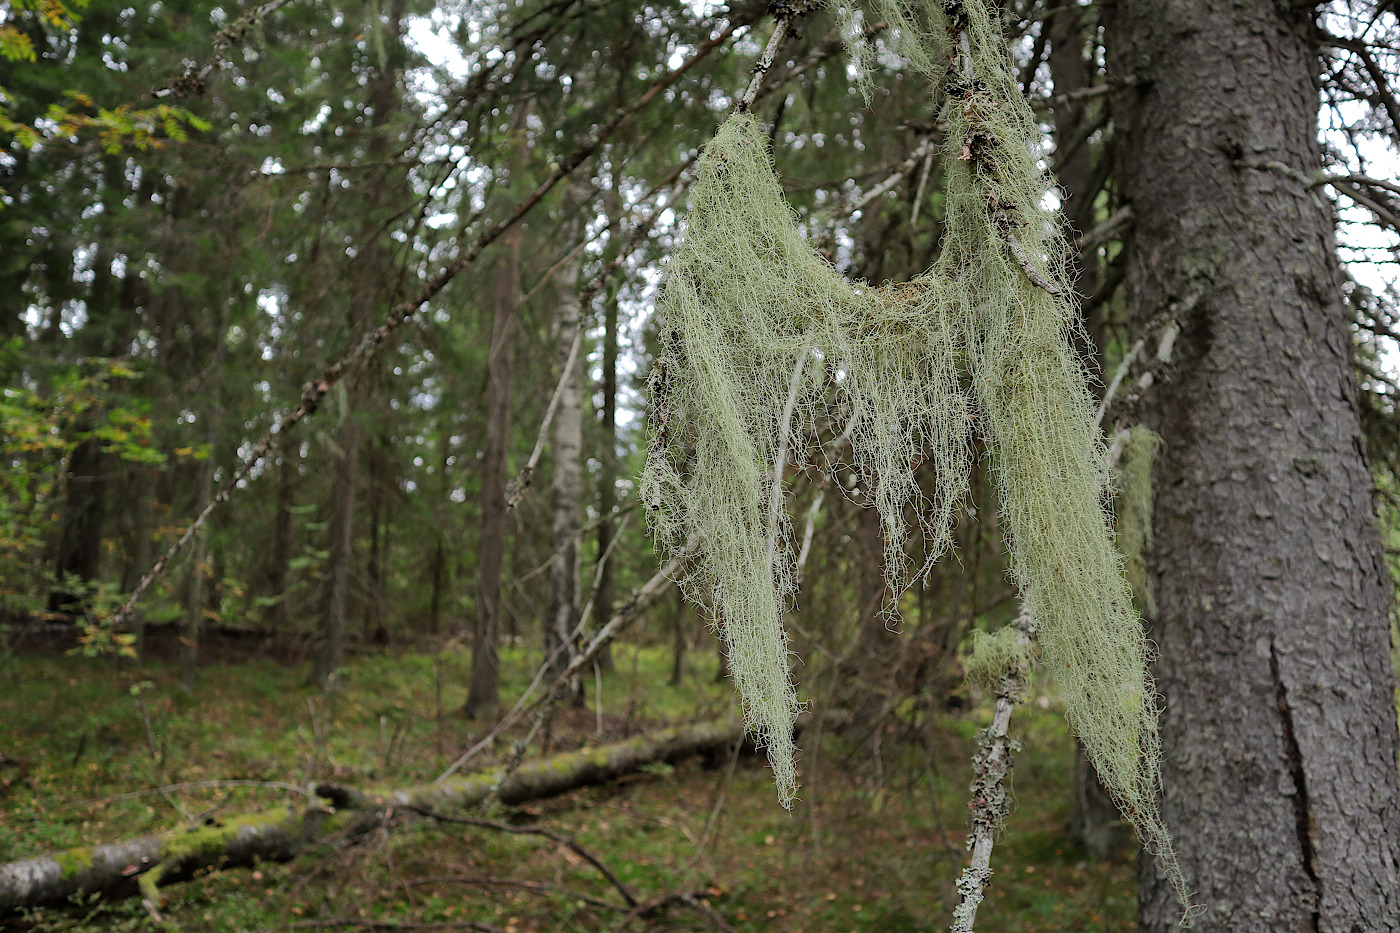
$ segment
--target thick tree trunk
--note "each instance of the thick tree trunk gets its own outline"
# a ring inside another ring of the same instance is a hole
[[[717,721],[663,730],[605,747],[568,752],[524,764],[503,780],[500,768],[401,790],[366,791],[329,785],[315,786],[316,795],[334,806],[313,805],[304,810],[285,808],[212,820],[198,828],[111,844],[77,848],[0,865],[0,916],[38,906],[61,904],[74,895],[101,893],[112,898],[137,895],[142,876],[153,873],[144,893],[150,895],[155,885],[185,880],[212,869],[249,866],[260,860],[286,861],[333,834],[349,840],[386,826],[391,812],[402,816],[415,810],[446,811],[471,808],[484,802],[499,785],[496,798],[510,806],[612,781],[653,764],[675,762],[700,755],[720,756],[729,750],[742,733],[742,724]]]
[[[1120,0],[1105,13],[1110,73],[1148,82],[1116,95],[1118,183],[1136,218],[1128,269],[1129,303],[1143,321],[1167,312],[1182,324],[1175,375],[1146,403],[1145,418],[1165,438],[1156,499],[1157,678],[1164,696],[1164,811],[1188,880],[1206,909],[1199,928],[1236,931],[1400,931],[1400,778],[1397,774],[1397,726],[1387,611],[1390,594],[1374,520],[1329,211],[1325,203],[1284,174],[1241,168],[1237,160],[1277,161],[1309,175],[1318,169],[1316,53],[1308,7],[1257,0],[1234,2]],[[1142,929],[1168,930],[1177,918],[1170,888],[1151,858],[1142,860]]]
[[[570,353],[581,326],[581,311],[577,291],[580,262],[570,262],[554,276],[559,292],[557,327],[561,366],[570,365],[569,372],[561,374],[562,389],[553,423],[552,456],[553,461],[551,539],[556,552],[549,563],[547,608],[544,619],[543,643],[546,666],[551,676],[566,668],[576,651],[572,636],[579,620],[579,545],[582,508],[581,464],[582,454],[582,386],[584,353]]]
[[[515,225],[501,237],[502,249],[496,275],[492,330],[487,371],[485,450],[482,461],[481,499],[481,531],[479,539],[475,626],[472,633],[472,666],[465,712],[474,718],[491,718],[499,707],[499,665],[500,593],[506,533],[506,491],[512,366],[511,347],[522,240],[521,226]],[[512,121],[513,147],[511,181],[518,179],[523,168],[527,146],[525,128],[528,104],[520,104]]]

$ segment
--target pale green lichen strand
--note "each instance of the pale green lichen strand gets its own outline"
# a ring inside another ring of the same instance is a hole
[[[947,129],[945,236],[936,266],[912,284],[877,289],[843,280],[804,240],[778,185],[761,127],[745,114],[728,119],[702,154],[685,237],[670,263],[658,307],[664,352],[653,374],[653,443],[642,485],[658,540],[673,554],[693,539],[698,545],[682,582],[688,594],[708,607],[725,640],[749,725],[767,745],[784,804],[796,790],[791,728],[798,708],[788,671],[782,615],[793,593],[790,518],[768,510],[781,438],[810,436],[819,424],[850,422],[855,465],[882,517],[892,594],[906,583],[905,515],[916,514],[933,556],[946,548],[952,511],[966,495],[973,414],[993,459],[1013,577],[1040,632],[1043,658],[1059,682],[1069,718],[1106,786],[1167,870],[1185,903],[1186,894],[1156,802],[1159,780],[1156,696],[1146,671],[1146,643],[1103,506],[1109,469],[1085,376],[1072,348],[1077,315],[1064,263],[1067,250],[1058,216],[1042,206],[1050,180],[1039,170],[1039,130],[1017,84],[1006,40],[982,0],[945,3],[875,0],[873,9],[897,27],[900,51],[947,92],[941,120]],[[939,489],[929,501],[914,482],[913,469],[930,460]],[[798,381],[798,359],[813,353]]]

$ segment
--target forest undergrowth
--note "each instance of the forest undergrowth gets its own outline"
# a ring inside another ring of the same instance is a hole
[[[4,922],[4,929],[32,931],[382,929],[492,929],[512,931],[676,930],[807,931],[932,931],[946,928],[962,861],[972,738],[990,713],[985,702],[964,711],[940,711],[911,731],[909,721],[890,724],[917,739],[878,763],[832,734],[802,740],[803,795],[790,814],[773,804],[768,769],[751,753],[659,766],[616,782],[515,808],[463,814],[521,826],[538,825],[573,841],[607,867],[649,913],[631,916],[616,887],[575,850],[548,837],[412,819],[348,845],[325,844],[293,862],[218,872],[164,889],[163,928],[134,899],[38,911]],[[340,690],[329,698],[306,686],[306,669],[257,660],[207,666],[195,699],[180,692],[178,667],[42,656],[8,656],[0,670],[7,689],[0,702],[0,862],[74,846],[108,842],[302,800],[292,788],[316,779],[358,787],[399,787],[431,781],[481,731],[458,714],[469,657],[452,647],[443,650],[369,654],[351,659]],[[1127,931],[1136,923],[1136,881],[1131,853],[1098,863],[1077,852],[1066,833],[1073,747],[1055,694],[1042,683],[1013,726],[1025,745],[1016,763],[1016,798],[978,929],[985,931]],[[713,655],[690,655],[681,686],[668,686],[671,658],[666,650],[621,646],[598,705],[590,681],[588,705],[556,718],[549,751],[600,745],[664,725],[739,715],[729,682],[715,682]],[[532,672],[533,654],[517,649],[503,652],[503,698],[518,696]],[[131,795],[170,785],[229,780],[266,782],[265,786],[191,788]]]

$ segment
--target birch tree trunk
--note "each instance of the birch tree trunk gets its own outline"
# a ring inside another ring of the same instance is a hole
[[[556,550],[548,568],[548,599],[544,622],[543,644],[547,667],[552,677],[567,667],[575,652],[571,636],[579,622],[579,552],[582,504],[581,469],[582,445],[582,388],[584,352],[570,352],[581,328],[581,310],[577,288],[582,256],[577,260],[571,261],[556,273],[555,280],[559,294],[556,317],[560,365],[570,367],[561,377],[561,388],[558,406],[552,426],[552,457],[553,461],[551,539]]]
[[[1234,2],[1121,0],[1104,14],[1110,76],[1134,75],[1145,83],[1118,92],[1114,102],[1119,183],[1136,217],[1127,276],[1129,304],[1142,322],[1166,313],[1182,325],[1174,370],[1149,398],[1142,414],[1166,441],[1156,482],[1157,679],[1164,697],[1164,811],[1188,880],[1206,909],[1198,929],[1242,931],[1400,931],[1400,778],[1397,774],[1397,724],[1388,626],[1389,587],[1376,530],[1329,207],[1285,174],[1241,168],[1239,160],[1276,161],[1309,175],[1319,170],[1317,68],[1311,7],[1256,0]],[[1142,930],[1175,929],[1172,891],[1151,859],[1142,860]]]

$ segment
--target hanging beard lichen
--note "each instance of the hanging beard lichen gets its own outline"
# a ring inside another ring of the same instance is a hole
[[[1150,619],[1156,615],[1155,597],[1146,570],[1146,557],[1153,545],[1153,490],[1151,474],[1156,457],[1162,445],[1161,437],[1144,426],[1138,425],[1128,430],[1114,473],[1115,497],[1115,514],[1119,549],[1124,557],[1124,571],[1135,602],[1143,616]]]
[[[787,673],[787,644],[780,616],[793,593],[790,521],[782,500],[781,465],[792,461],[791,443],[836,398],[860,475],[876,478],[871,493],[886,529],[886,569],[893,579],[905,576],[903,508],[913,500],[934,553],[946,548],[951,517],[967,485],[970,466],[967,448],[968,401],[959,386],[959,334],[928,287],[873,289],[848,283],[814,253],[799,232],[772,167],[762,126],[744,114],[728,119],[701,156],[684,244],[671,259],[659,308],[665,352],[653,375],[655,441],[644,474],[642,496],[650,507],[654,531],[664,546],[676,550],[693,537],[697,548],[682,582],[691,598],[709,607],[729,651],[730,668],[744,702],[747,723],[767,748],[784,805],[789,805],[796,787],[791,729],[799,707]],[[918,456],[929,456],[941,478],[937,500],[925,501],[912,474]]]
[[[847,425],[857,471],[883,521],[889,589],[896,595],[908,581],[905,514],[917,514],[930,561],[948,546],[951,514],[966,495],[973,416],[991,450],[1014,579],[1039,630],[1044,659],[1061,686],[1068,717],[1104,783],[1169,874],[1185,905],[1187,895],[1156,802],[1160,774],[1155,695],[1146,672],[1146,642],[1102,506],[1109,469],[1090,394],[1070,340],[1076,324],[1057,215],[1041,207],[1048,182],[1037,166],[1038,130],[1016,82],[1007,44],[982,1],[910,4],[907,0],[875,0],[876,11],[904,30],[902,49],[912,64],[946,87],[946,231],[937,265],[911,284],[878,288],[845,281],[807,245],[781,192],[761,125],[745,114],[730,116],[701,155],[684,241],[671,259],[658,307],[664,351],[652,375],[654,437],[641,488],[658,541],[672,553],[692,544],[682,583],[690,597],[708,607],[724,640],[750,728],[767,748],[782,802],[789,806],[796,787],[792,730],[798,707],[788,670],[782,614],[793,594],[793,556],[781,474],[825,418]],[[938,482],[928,500],[913,479],[919,463],[930,464]]]

